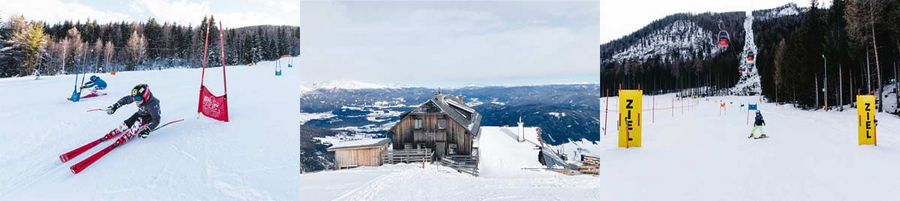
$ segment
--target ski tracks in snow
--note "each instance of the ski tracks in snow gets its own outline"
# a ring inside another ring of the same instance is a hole
[[[403,170],[380,176],[346,193],[335,199],[336,200],[373,200],[375,195],[382,191],[387,182],[393,178],[405,172],[411,170]]]

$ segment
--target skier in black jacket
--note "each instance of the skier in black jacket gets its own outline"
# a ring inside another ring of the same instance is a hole
[[[122,106],[133,103],[133,102],[137,105],[138,109],[132,116],[124,121],[124,125],[119,130],[120,132],[131,127],[135,122],[140,122],[148,128],[138,131],[138,135],[142,138],[146,138],[149,134],[151,130],[155,129],[159,124],[161,117],[161,113],[159,104],[159,100],[152,95],[147,84],[139,84],[132,89],[131,95],[123,97],[114,104],[110,106],[106,109],[107,113],[111,115]]]
[[[767,137],[765,133],[764,134],[763,126],[765,126],[765,122],[761,113],[759,110],[757,110],[754,125],[748,138],[753,138],[754,132],[755,134],[758,129],[761,134],[759,137],[755,137],[758,139],[761,138],[765,138]]]

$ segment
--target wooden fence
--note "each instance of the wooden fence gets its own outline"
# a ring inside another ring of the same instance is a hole
[[[449,155],[441,158],[441,165],[455,169],[459,172],[464,173],[470,174],[474,176],[479,176],[478,164],[478,160],[476,156],[466,155]]]
[[[421,149],[413,149],[395,150],[391,150],[384,152],[383,158],[383,162],[386,164],[409,163],[431,163],[434,152],[430,149],[425,148]]]

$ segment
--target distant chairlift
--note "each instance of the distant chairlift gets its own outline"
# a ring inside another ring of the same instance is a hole
[[[753,51],[748,51],[747,57],[747,61],[749,62],[753,62],[755,58],[755,55]]]
[[[718,34],[718,48],[726,48],[729,46],[730,40],[730,36],[728,32],[723,28],[723,21],[721,20],[719,20],[718,25],[719,30],[720,28],[720,32]]]
[[[721,30],[718,35],[718,47],[721,48],[727,48],[729,45],[730,41],[730,37],[727,31],[723,30]]]

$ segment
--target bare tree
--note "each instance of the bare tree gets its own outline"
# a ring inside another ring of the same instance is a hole
[[[856,1],[848,1],[846,13],[844,17],[847,22],[847,27],[846,27],[848,34],[853,41],[863,47],[870,39],[874,55],[876,67],[877,84],[876,85],[878,94],[876,98],[879,105],[878,110],[882,112],[881,99],[882,83],[877,43],[875,31],[875,25],[884,21],[885,19],[883,14],[890,0],[860,0]]]
[[[81,39],[81,35],[77,28],[73,27],[67,31],[67,39],[69,43],[69,50],[71,50],[72,59],[74,62],[72,66],[77,68],[82,59],[84,55],[85,46],[83,41]]]
[[[107,41],[103,48],[104,62],[104,67],[106,67],[109,71],[113,70],[111,66],[110,67],[111,60],[113,56],[115,51],[113,43],[111,41]]]
[[[136,31],[134,31],[128,41],[126,49],[127,49],[129,55],[128,60],[128,67],[127,65],[128,70],[134,70],[136,65],[140,65],[142,61],[146,55],[146,51],[147,43],[145,38],[140,34]]]
[[[101,53],[103,52],[104,48],[104,44],[103,40],[99,39],[95,41],[94,46],[92,49],[92,53],[91,58],[92,56],[92,61],[94,64],[96,72],[104,72],[103,67],[105,67],[106,66],[101,67],[99,60],[102,55]]]
[[[776,101],[774,102],[778,103],[779,98],[778,97],[778,91],[781,86],[782,82],[782,71],[784,66],[783,61],[784,63],[784,53],[786,42],[784,39],[781,39],[776,49],[774,61],[774,69],[773,78],[775,86],[775,91]]]

